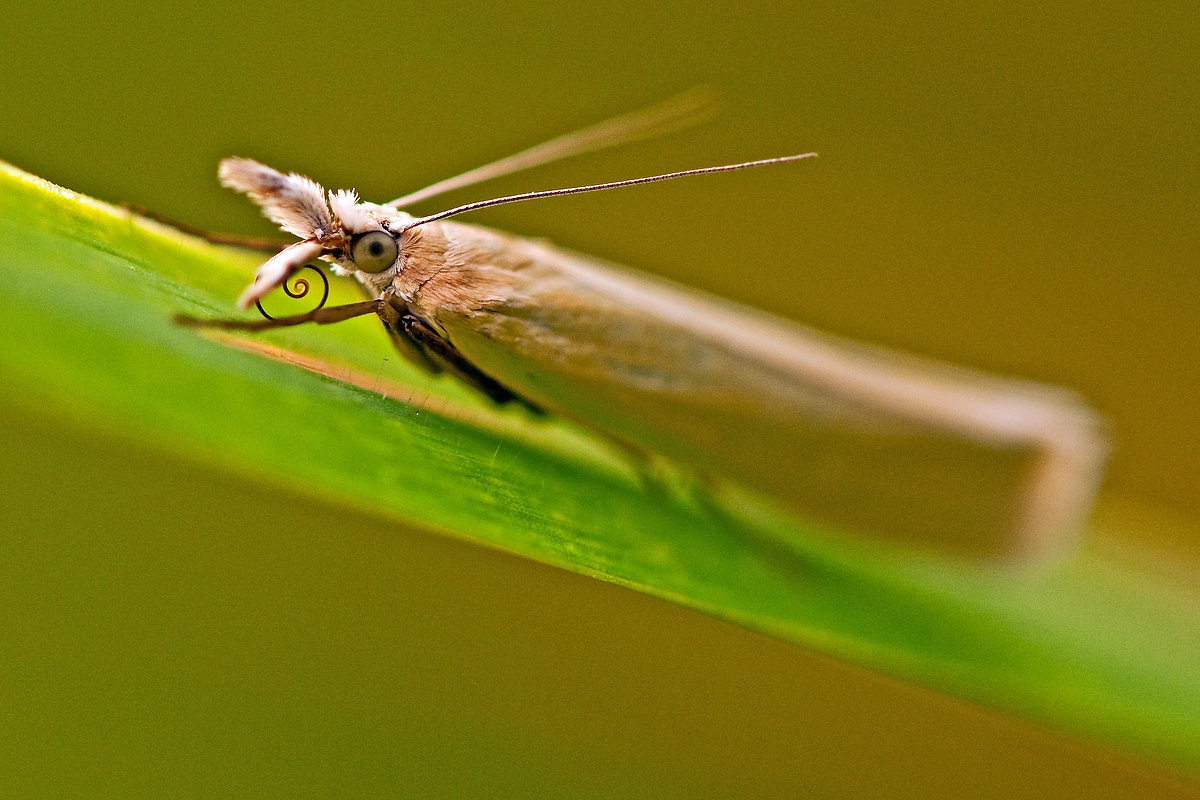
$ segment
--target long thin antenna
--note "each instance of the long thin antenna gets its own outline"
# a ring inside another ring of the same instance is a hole
[[[688,176],[731,171],[760,166],[792,162],[815,157],[817,153],[812,152],[796,155],[786,156],[727,165],[692,169],[658,175],[597,184],[551,190],[529,192],[470,203],[428,216],[416,218],[402,227],[402,232],[424,224],[459,215],[468,212],[505,204],[527,200],[585,193],[662,181]]]
[[[667,134],[705,121],[714,114],[716,105],[713,93],[708,87],[700,86],[645,109],[622,115],[553,139],[510,156],[431,185],[387,203],[392,208],[400,209],[449,191],[573,156],[630,143]]]

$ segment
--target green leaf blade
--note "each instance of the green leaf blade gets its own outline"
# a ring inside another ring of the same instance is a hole
[[[736,523],[691,503],[646,491],[629,465],[589,435],[561,422],[536,422],[517,412],[497,412],[462,386],[417,374],[402,364],[373,320],[361,319],[328,328],[272,333],[265,344],[334,365],[328,376],[171,325],[174,312],[221,313],[247,282],[260,257],[204,243],[6,168],[0,172],[0,381],[6,406],[96,427],[252,478],[280,484],[333,503],[367,509],[382,519],[413,523],[633,588],[790,641],[1072,731],[1091,735],[1195,769],[1200,766],[1200,620],[1195,583],[1172,582],[1123,555],[1091,545],[1070,562],[1036,575],[1006,574],[832,541],[750,504]],[[345,286],[336,288],[331,302],[356,298]]]

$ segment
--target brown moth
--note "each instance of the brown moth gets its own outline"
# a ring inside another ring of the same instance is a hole
[[[253,330],[312,322],[326,324],[366,314],[377,314],[401,354],[418,368],[463,380],[498,403],[514,402],[573,420],[634,451],[654,453],[700,475],[731,481],[828,528],[1010,559],[1061,549],[1085,523],[1102,471],[1106,448],[1101,421],[1076,396],[1062,389],[975,372],[841,339],[754,309],[560,248],[447,218],[490,205],[808,158],[809,154],[489,200],[418,218],[399,209],[444,191],[583,151],[641,137],[674,123],[692,106],[686,103],[600,124],[383,205],[360,201],[353,191],[327,192],[315,182],[241,157],[221,162],[220,182],[251,197],[271,220],[300,239],[265,262],[239,302],[246,309],[314,259],[326,260],[337,274],[357,278],[370,300],[275,320],[182,320],[193,324]]]

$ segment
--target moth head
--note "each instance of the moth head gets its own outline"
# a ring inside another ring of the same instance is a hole
[[[285,174],[249,158],[228,158],[221,162],[218,173],[222,185],[246,194],[259,206],[266,217],[301,240],[285,248],[259,268],[254,282],[239,299],[240,307],[248,307],[285,282],[289,276],[313,259],[321,258],[331,263],[335,272],[343,275],[356,274],[369,283],[373,276],[386,276],[400,264],[399,233],[411,216],[390,208],[362,202],[353,190],[326,191],[317,182],[296,173]]]

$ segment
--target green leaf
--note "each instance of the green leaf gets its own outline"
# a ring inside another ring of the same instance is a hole
[[[534,420],[519,410],[498,411],[452,381],[425,377],[400,361],[374,319],[278,332],[252,340],[204,335],[171,324],[174,313],[225,314],[263,256],[215,246],[55,187],[7,166],[0,172],[0,384],[6,406],[69,420],[335,503],[359,508],[611,581],[840,658],[1194,769],[1200,766],[1200,600],[1194,580],[1176,578],[1142,549],[1119,544],[1123,533],[1155,523],[1116,508],[1073,559],[1029,575],[876,550],[801,529],[745,497],[725,515],[670,492],[648,491],[628,463],[595,438],[562,422]],[[335,286],[331,303],[358,299],[351,286]]]

